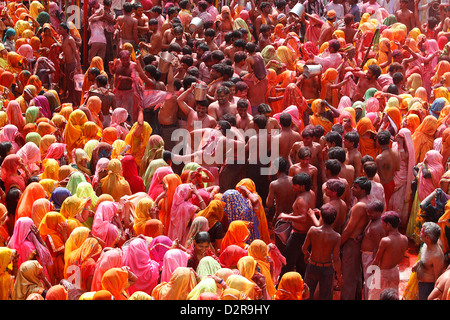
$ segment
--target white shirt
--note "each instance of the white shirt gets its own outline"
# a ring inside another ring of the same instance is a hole
[[[388,11],[389,14],[394,14],[395,16],[396,11],[399,10],[400,6],[399,0],[377,0],[378,4],[387,11]]]
[[[345,14],[344,12],[344,8],[342,4],[337,4],[333,2],[329,2],[325,7],[325,11],[327,12],[331,10],[334,10],[336,13],[337,20],[341,19],[343,18]]]

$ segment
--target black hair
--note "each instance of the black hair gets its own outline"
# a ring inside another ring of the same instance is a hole
[[[194,58],[193,60],[192,56],[188,55],[184,55],[180,60],[181,63],[185,63],[188,67],[192,66],[194,63]]]
[[[234,62],[237,63],[242,62],[240,61],[245,61],[247,57],[247,54],[245,52],[241,51],[242,52],[236,52],[233,58]]]
[[[172,152],[168,150],[164,150],[163,155],[163,160],[167,163],[172,162],[173,158],[173,156]]]
[[[322,137],[325,132],[325,130],[323,126],[319,125],[315,125],[314,128],[314,137],[318,138]]]
[[[398,86],[394,84],[390,84],[387,89],[386,92],[391,94],[398,95],[399,93],[399,91]]]
[[[378,168],[376,162],[372,161],[368,161],[364,163],[363,168],[364,171],[367,177],[372,178],[376,175]]]
[[[310,175],[304,172],[301,172],[293,176],[292,181],[293,185],[305,186],[305,191],[307,191],[311,190],[312,186],[312,181]]]
[[[385,207],[385,205],[383,201],[379,200],[374,200],[367,203],[366,208],[366,209],[371,210],[378,212],[383,212]]]
[[[341,165],[339,161],[336,159],[328,159],[330,160],[326,160],[325,164],[326,170],[329,170],[332,176],[336,176],[340,173],[341,169]]]
[[[242,99],[242,98],[238,100],[236,106],[237,104],[237,108],[244,108],[248,109],[249,104],[247,99]]]
[[[344,148],[340,147],[333,147],[329,149],[328,154],[328,158],[331,159],[337,159],[339,162],[344,163],[346,159],[346,152]]]
[[[289,162],[283,157],[279,157],[275,159],[275,167],[276,167],[278,172],[288,174],[290,165],[289,166]]]
[[[222,120],[224,120],[230,124],[232,126],[236,127],[237,124],[236,117],[234,114],[228,113],[222,116]]]
[[[301,134],[303,138],[308,137],[314,137],[314,127],[306,126],[308,127],[306,127],[302,130]]]
[[[292,118],[290,114],[286,112],[282,112],[280,115],[280,125],[283,127],[287,128],[291,126],[292,122]]]
[[[323,220],[324,224],[328,225],[332,225],[334,222],[337,216],[337,211],[331,204],[327,203],[327,204],[322,205],[322,207],[320,208],[322,220]]]
[[[250,53],[256,52],[257,46],[257,44],[253,42],[247,42],[245,46],[245,50],[246,50]]]
[[[352,142],[354,147],[357,148],[357,147],[359,143],[359,135],[357,131],[350,131],[344,134],[344,139],[348,141]]]
[[[123,11],[126,13],[131,13],[133,9],[133,7],[131,3],[127,2],[126,1],[123,5]]]
[[[220,62],[221,61],[225,58],[225,56],[223,52],[219,50],[216,50],[212,51],[212,58],[215,60]]]
[[[358,185],[361,189],[365,191],[366,195],[369,195],[371,190],[372,183],[371,182],[367,177],[361,176],[355,179],[353,183]]]
[[[339,123],[337,123],[332,125],[331,131],[338,132],[341,136],[345,131],[345,129],[343,125]]]
[[[209,29],[205,30],[204,34],[205,36],[214,37],[216,34],[215,30],[212,28],[207,28]]]
[[[381,74],[381,69],[378,65],[374,64],[369,65],[368,68],[373,72],[371,73],[376,76],[375,77],[377,80],[378,78]]]
[[[206,231],[201,231],[197,233],[194,239],[194,240],[196,244],[208,242],[209,244],[210,240],[210,236],[208,232]]]
[[[253,117],[253,121],[256,126],[260,129],[265,129],[267,124],[267,118],[263,115],[258,114]]]
[[[342,137],[338,132],[334,131],[329,131],[325,136],[325,140],[330,143],[334,143],[336,145],[334,146],[342,147]]]
[[[391,133],[387,130],[383,130],[379,132],[378,132],[377,136],[377,140],[378,142],[381,146],[388,145],[390,141],[391,135]]]
[[[396,72],[392,75],[393,83],[398,86],[401,82],[402,81],[404,80],[404,76],[403,75],[401,72]]]
[[[311,157],[312,153],[310,148],[308,147],[301,147],[298,152],[298,155],[299,159],[303,159],[307,157]]]
[[[105,87],[108,83],[108,79],[106,75],[101,74],[95,77],[97,78],[95,80],[97,84],[101,87]]]
[[[238,39],[233,42],[233,46],[237,48],[241,48],[243,51],[246,47],[246,41],[243,39]]]
[[[334,192],[336,192],[337,197],[341,197],[344,193],[346,188],[345,187],[345,183],[339,179],[330,179],[326,181],[326,188]]]

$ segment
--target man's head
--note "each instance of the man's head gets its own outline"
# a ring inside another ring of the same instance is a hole
[[[378,166],[377,165],[375,161],[368,161],[363,164],[363,169],[367,177],[370,179],[374,178],[374,177],[377,173]]]
[[[340,147],[332,147],[328,152],[328,158],[330,159],[334,159],[338,160],[341,164],[344,164],[346,160],[346,152],[344,148]]]
[[[378,65],[374,64],[372,64],[368,66],[368,69],[366,73],[366,77],[369,81],[373,81],[377,79],[381,74],[381,69]]]
[[[329,41],[328,40],[329,48],[329,52],[331,53],[335,53],[339,51],[340,47],[340,42],[338,40],[334,39],[333,39]]]
[[[385,206],[383,201],[378,200],[374,200],[366,204],[366,211],[367,215],[370,220],[376,220],[381,217],[382,214]]]
[[[336,147],[334,146],[342,147],[342,137],[338,132],[334,131],[329,131],[325,136],[325,140],[329,148]]]
[[[351,131],[344,134],[344,145],[347,149],[351,147],[352,148],[357,148],[359,143],[359,135],[357,131]]]
[[[225,105],[228,100],[230,92],[230,90],[228,87],[224,86],[221,86],[217,89],[216,94],[217,100],[220,106],[221,105]]]
[[[276,157],[274,164],[277,169],[277,173],[279,174],[283,174],[283,173],[287,175],[289,171],[289,162],[283,157],[278,157],[277,159]]]
[[[311,177],[306,173],[302,172],[297,174],[292,178],[292,182],[294,190],[298,192],[310,191],[312,187],[312,182]]]
[[[331,198],[339,198],[344,194],[345,190],[345,183],[339,179],[328,179],[326,183],[326,195]]]
[[[235,88],[236,94],[235,92],[235,96],[242,98],[247,98],[248,90],[249,88],[246,82],[242,81],[238,81],[236,84]]]
[[[239,99],[237,103],[237,110],[239,115],[242,119],[246,119],[248,116],[248,105],[249,107],[248,100],[246,99]]]
[[[69,28],[67,23],[64,22],[60,23],[60,24],[58,28],[58,33],[63,36],[67,36],[65,35],[69,34]]]
[[[341,170],[341,166],[340,162],[336,159],[330,159],[325,161],[325,166],[327,177],[337,177],[339,174]]]
[[[281,127],[286,128],[290,128],[292,123],[292,118],[290,114],[286,112],[282,112],[280,115],[280,123]]]
[[[153,19],[150,19],[148,23],[149,25],[149,30],[153,32],[156,32],[158,29],[158,23],[157,19],[151,18]]]
[[[380,146],[384,146],[389,145],[391,136],[391,133],[387,130],[383,130],[379,132],[378,131],[377,138],[377,142]]]
[[[199,118],[202,118],[207,115],[208,111],[209,102],[205,99],[206,100],[200,100],[195,102],[196,111],[198,115]]]
[[[314,128],[312,127],[306,127],[302,130],[301,134],[303,139],[303,143],[305,146],[309,146],[313,144],[312,143],[314,135]]]
[[[423,223],[420,235],[422,240],[426,243],[436,244],[440,238],[441,230],[438,224],[434,222],[429,221],[424,223]]]
[[[126,67],[130,65],[131,59],[131,55],[129,51],[127,50],[121,50],[119,53],[119,58],[122,65]]]
[[[133,4],[132,6],[131,2],[125,2],[123,5],[123,12],[126,14],[131,14],[133,10]]]
[[[108,83],[108,78],[104,75],[101,74],[97,76],[95,80],[97,85],[97,87],[106,87]]]
[[[399,225],[401,221],[399,215],[396,211],[388,211],[384,213],[383,213],[381,217],[382,221],[382,225],[385,230],[388,231],[398,228]]]
[[[328,225],[332,225],[334,222],[337,216],[337,211],[331,204],[327,203],[328,204],[325,204],[320,208],[322,220],[323,220],[324,224]]]
[[[352,190],[353,195],[357,198],[361,198],[370,194],[371,188],[372,185],[370,180],[366,177],[362,177],[360,176],[355,179],[353,183]]]
[[[258,114],[253,117],[253,121],[255,125],[255,129],[257,130],[261,130],[266,128],[267,123],[267,119],[264,115]]]
[[[298,154],[299,160],[301,165],[308,165],[310,162],[312,154],[311,149],[308,147],[301,147],[298,152]]]

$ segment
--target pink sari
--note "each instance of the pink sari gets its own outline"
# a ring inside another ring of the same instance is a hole
[[[301,132],[303,129],[303,124],[300,118],[299,117],[299,111],[297,107],[298,106],[292,105],[282,111],[282,112],[276,114],[275,113],[273,117],[280,123],[280,117],[281,113],[285,112],[291,115],[292,122],[293,122],[298,129],[298,132]]]
[[[114,248],[107,251],[102,252],[99,258],[96,263],[95,270],[92,281],[91,291],[98,291],[102,289],[101,281],[104,273],[108,270],[112,268],[120,268],[123,266],[122,259],[122,250],[118,248]]]
[[[45,158],[46,159],[54,159],[58,161],[58,163],[63,156],[66,151],[66,144],[62,143],[58,143],[54,142],[56,143],[52,143],[47,150],[47,152]]]
[[[400,170],[396,171],[394,175],[395,190],[390,199],[388,206],[389,209],[400,213],[402,223],[407,223],[409,204],[411,197],[411,183],[414,177],[413,168],[415,164],[414,151],[414,145],[412,141],[411,133],[409,129],[403,128],[396,134],[404,138],[406,147],[408,154],[408,161],[400,161]],[[399,153],[399,157],[401,158],[400,152],[398,149],[398,143],[394,141],[392,148],[394,151]]]
[[[195,211],[198,207],[194,205],[188,200],[185,200],[191,191],[190,185],[186,183],[187,184],[182,184],[177,187],[174,194],[173,199],[171,211],[171,218],[169,224],[168,237],[173,240],[178,239],[181,243],[185,243],[188,231],[188,227],[189,223],[193,218],[195,214]]]
[[[114,202],[110,201],[105,201],[100,203],[96,210],[93,222],[92,229],[92,235],[96,236],[105,241],[107,247],[113,246],[119,235],[119,230],[117,226],[112,223],[112,220],[116,214],[118,205]]]
[[[32,219],[28,217],[20,217],[15,223],[13,234],[8,244],[8,248],[13,249],[17,251],[19,255],[18,262],[18,268],[24,262],[28,260],[35,249],[37,252],[37,258],[40,264],[44,267],[47,265],[52,265],[53,261],[50,253],[48,249],[43,245],[39,241],[34,233],[30,229],[34,223]]]
[[[440,180],[444,172],[444,168],[442,164],[442,156],[439,152],[434,150],[429,150],[425,155],[422,165],[419,165],[419,174],[418,193],[419,200],[422,201],[437,188],[439,187]],[[423,163],[431,173],[432,178],[424,178],[423,175]]]
[[[127,128],[122,125],[127,119],[128,115],[128,111],[124,108],[119,107],[115,109],[114,110],[111,116],[110,127],[113,127],[117,129],[119,139],[124,140],[129,131]]]
[[[163,192],[163,179],[166,175],[174,173],[171,167],[169,166],[165,166],[163,167],[157,168],[154,173],[150,184],[148,193],[153,200],[155,200],[157,196]]]
[[[163,235],[155,237],[152,241],[151,241],[149,250],[151,259],[157,262],[161,268],[163,264],[163,259],[166,252],[171,249],[173,242],[170,238],[164,235]]]
[[[185,252],[179,249],[169,249],[165,254],[163,259],[163,263],[161,277],[161,282],[169,282],[170,279],[174,270],[179,267],[187,267],[187,263],[190,256]]]
[[[27,142],[22,148],[18,150],[17,154],[23,161],[23,162],[28,168],[31,171],[39,170],[39,166],[36,163],[41,161],[41,155],[39,147],[34,143],[32,142]]]
[[[130,267],[131,271],[137,276],[137,281],[127,289],[130,295],[137,291],[142,291],[148,294],[151,294],[154,287],[158,284],[159,274],[159,264],[155,261],[151,260],[148,248],[145,239],[137,238],[130,242],[128,246],[123,249],[123,265]]]
[[[12,124],[7,124],[1,129],[0,134],[0,142],[11,142],[12,146],[12,149],[13,153],[17,153],[17,152],[20,148],[18,144],[15,142],[15,138],[18,132],[18,127]]]

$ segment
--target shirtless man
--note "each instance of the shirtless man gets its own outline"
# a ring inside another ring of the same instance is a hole
[[[386,234],[386,233],[382,225],[381,216],[384,211],[384,202],[378,200],[374,200],[376,201],[369,202],[366,207],[366,212],[369,219],[369,223],[364,231],[362,236],[361,249],[362,261],[364,278],[365,282],[364,289],[364,297],[367,301],[369,296],[368,284],[368,280],[371,275],[373,270],[368,269],[372,263],[378,250],[378,247],[381,240]]]
[[[148,15],[144,14],[144,10],[143,5],[137,2],[133,3],[134,12],[134,16],[137,20],[137,29],[139,41],[142,41],[147,42],[148,40],[149,24],[148,25],[149,20]]]
[[[209,100],[214,100],[214,97],[216,97],[217,92],[221,85],[224,81],[224,74],[225,70],[223,65],[219,63],[217,63],[212,65],[210,72],[210,83],[207,85],[209,86],[208,91],[208,96],[212,98]]]
[[[267,121],[266,128],[269,133],[274,134],[276,131],[273,130],[281,130],[281,126],[276,119],[270,116],[271,112],[271,109],[269,105],[265,103],[261,103],[261,104],[257,106],[257,114],[259,115],[263,115],[265,116]],[[253,119],[250,123],[250,128],[254,128],[254,122]]]
[[[183,27],[179,25],[178,25],[173,28],[174,37],[171,42],[171,44],[174,43],[178,43],[182,49],[187,43],[186,36],[185,38]]]
[[[257,114],[258,114],[258,106],[263,103],[265,104],[266,103],[265,99],[265,95],[267,91],[268,85],[268,80],[266,76],[265,78],[255,83],[252,81],[246,81],[249,87],[248,92],[248,99],[251,105],[252,113],[253,116]]]
[[[96,85],[93,89],[89,91],[86,101],[92,96],[97,96],[101,99],[102,103],[102,108],[103,120],[102,122],[103,128],[110,127],[111,113],[116,107],[116,101],[114,93],[110,92],[111,91],[107,88],[108,80],[105,75],[98,75],[95,80]]]
[[[248,113],[248,109],[249,105],[247,99],[242,99],[242,98],[237,101],[236,107],[237,105],[237,109],[236,120],[237,128],[243,130],[244,132],[248,130],[250,128],[250,124],[253,118],[253,116],[252,115]]]
[[[312,209],[315,202],[315,195],[311,189],[312,183],[311,179],[307,173],[298,173],[292,180],[294,191],[298,192],[298,195],[292,207],[292,214],[282,213],[279,214],[278,219],[284,219],[292,222],[292,227],[293,231],[287,241],[284,255],[286,258],[286,263],[283,267],[280,274],[280,280],[285,272],[295,271],[301,274],[304,279],[306,268],[305,258],[303,253],[300,249],[303,245],[307,234],[311,226],[321,226],[315,212]]]
[[[338,179],[329,179],[325,184],[326,187],[325,192],[328,199],[326,203],[331,205],[337,210],[337,215],[335,220],[332,225],[334,230],[340,234],[342,233],[342,228],[346,220],[347,212],[347,206],[345,202],[341,198],[345,191],[345,186],[344,182]]]
[[[136,78],[137,80],[136,71],[136,66],[134,61],[132,63],[130,53],[128,50],[122,50],[119,54],[119,59],[112,69],[111,71],[114,73],[114,93],[116,96],[116,104],[123,107],[128,111],[129,117],[128,121],[135,122],[137,119],[138,114],[134,107],[134,91],[133,84]]]
[[[293,145],[301,140],[301,135],[296,131],[292,130],[292,118],[290,114],[286,112],[282,112],[279,119],[280,121],[281,129],[278,135],[274,136],[275,141],[279,146],[279,155],[287,160]]]
[[[298,153],[299,162],[291,166],[289,170],[289,176],[292,177],[301,172],[305,172],[311,177],[312,183],[312,189],[316,195],[318,190],[317,191],[318,186],[317,185],[318,169],[314,166],[310,164],[311,152],[310,148],[306,147],[301,147]]]
[[[354,179],[362,174],[361,163],[361,154],[358,149],[359,139],[359,134],[355,131],[351,131],[344,134],[343,144],[346,151],[346,164],[352,166],[354,169]]]
[[[296,193],[294,191],[292,181],[292,177],[288,176],[289,165],[286,159],[280,157],[276,159],[275,165],[278,166],[276,175],[277,179],[271,182],[269,186],[269,191],[268,195],[266,199],[266,206],[270,209],[274,208],[275,210],[272,221],[275,224],[279,214],[283,212],[290,212],[296,197]]]
[[[322,185],[323,202],[326,203],[330,200],[326,194],[326,181],[333,179],[337,179],[343,182],[345,186],[345,192],[340,197],[346,204],[349,208],[351,206],[350,199],[350,192],[351,194],[350,186],[345,178],[339,176],[341,170],[341,166],[340,162],[336,159],[330,159],[325,162],[325,170],[327,179]]]
[[[381,91],[383,89],[380,85],[377,80],[381,73],[381,69],[378,65],[372,64],[374,65],[369,65],[368,69],[365,73],[358,68],[353,69],[354,76],[359,78],[355,92],[355,95],[352,100],[355,101],[364,101],[364,95],[366,91],[370,88],[375,88]]]
[[[70,35],[69,26],[65,23],[61,23],[58,28],[58,32],[61,36],[62,40],[61,47],[63,58],[64,73],[66,81],[68,93],[68,102],[72,103],[75,106],[79,105],[80,99],[77,95],[75,89],[74,85],[73,74],[81,72],[80,54],[75,42],[74,38]]]
[[[400,0],[400,9],[395,12],[395,16],[397,20],[397,22],[404,24],[406,27],[408,32],[416,25],[415,22],[415,18],[414,13],[410,10],[408,8],[409,1],[407,0]]]
[[[208,108],[209,104],[207,100],[196,101],[195,106],[195,110],[192,108],[184,101],[187,95],[191,93],[195,88],[195,84],[192,84],[189,89],[183,92],[177,99],[180,109],[186,114],[187,118],[187,130],[190,132],[195,129],[200,129],[195,126],[194,122],[201,122],[201,128],[215,128],[218,122],[212,116],[208,115]]]
[[[436,281],[442,273],[444,269],[444,255],[442,249],[439,244],[438,241],[440,237],[440,229],[439,225],[433,222],[425,222],[422,227],[420,235],[423,244],[420,250],[420,258],[412,268],[412,272],[417,272],[417,276],[419,289],[419,300],[427,300],[435,285]]]
[[[398,213],[394,211],[388,211],[383,214],[381,218],[383,227],[387,235],[381,239],[373,264],[374,266],[378,266],[379,268],[373,276],[376,283],[375,288],[369,287],[369,300],[378,300],[381,292],[388,288],[392,288],[398,292],[398,289],[400,277],[398,264],[401,262],[408,247],[408,238],[399,232],[398,227],[400,220]],[[440,230],[437,226],[438,231],[437,238],[439,238]],[[430,292],[434,287],[434,280],[432,285]]]
[[[116,29],[116,35],[121,39],[120,48],[125,43],[129,43],[133,45],[134,49],[137,50],[138,48],[137,46],[139,42],[138,31],[138,20],[132,15],[133,11],[133,5],[129,2],[125,2],[123,5],[123,15],[117,18]]]
[[[332,226],[337,216],[337,211],[331,204],[324,204],[320,210],[314,209],[313,211],[320,215],[323,224],[319,226],[312,226],[308,231],[306,238],[302,247],[302,251],[308,261],[304,280],[309,289],[314,293],[319,283],[319,300],[332,300],[333,296],[332,291],[334,276],[336,274],[339,286],[342,279],[340,255],[340,247],[341,235],[334,230]],[[311,294],[309,299],[313,300],[314,294]]]
[[[150,41],[149,43],[141,42],[140,45],[146,48],[149,53],[155,55],[159,54],[161,52],[162,46],[162,36],[160,31],[158,28],[158,21],[155,19],[150,19],[148,22],[148,26],[150,34]]]
[[[337,147],[332,147],[328,152],[328,158],[331,159],[336,159],[340,162],[341,166],[341,171],[339,175],[341,177],[347,180],[348,184],[352,186],[354,179],[355,181],[355,168],[352,166],[345,163],[347,158],[346,159],[346,154],[345,150],[341,147],[335,146]]]
[[[344,26],[339,27],[338,30],[342,30],[344,32],[345,36],[346,43],[351,43],[355,42],[353,40],[357,30],[353,25],[354,25],[354,17],[353,15],[348,13],[344,17]]]
[[[260,27],[261,29],[262,24],[264,24],[275,27],[275,23],[271,15],[272,11],[272,7],[270,3],[270,2],[263,1],[259,6],[261,13],[255,20],[254,26],[256,35],[259,36],[260,32]]]
[[[361,247],[360,237],[369,221],[366,211],[366,207],[368,200],[367,195],[370,194],[371,184],[367,177],[359,177],[353,182],[352,191],[357,200],[356,204],[350,209],[348,221],[343,230],[341,239],[342,255],[342,259],[343,281],[341,289],[341,300],[362,300],[362,281],[361,276],[362,272]]]
[[[308,100],[318,99],[320,96],[320,87],[321,89],[320,80],[320,75],[316,75],[308,77],[304,77],[306,76],[302,74],[298,77],[297,83],[298,87],[299,87],[305,99]],[[308,60],[304,63],[307,65],[318,65],[318,63],[316,63],[312,60]]]
[[[333,32],[335,31],[334,25],[333,24],[336,20],[336,12],[333,10],[331,10],[327,12],[327,19],[325,23],[323,23],[320,32],[319,38],[317,43],[319,47],[324,43],[332,39]]]
[[[238,114],[237,110],[237,106],[229,102],[230,89],[225,86],[220,86],[216,92],[217,100],[210,104],[208,111],[208,114],[217,121],[221,120],[224,115],[230,113],[234,115]]]
[[[390,198],[394,191],[395,187],[394,176],[395,172],[399,170],[400,162],[398,155],[398,153],[392,150],[389,145],[391,136],[390,131],[384,130],[377,134],[377,144],[380,148],[381,152],[376,158],[376,163],[378,167],[378,174],[380,179],[380,183],[384,186],[386,203],[389,203]]]
[[[298,154],[299,149],[304,146],[311,148],[311,158],[310,163],[315,166],[319,170],[323,169],[323,165],[322,148],[319,143],[313,141],[314,133],[312,126],[308,126],[301,132],[302,140],[295,143],[292,146],[289,157],[289,161],[291,165],[299,161]]]
[[[447,295],[450,288],[450,264],[446,269],[438,278],[435,283],[435,286],[433,290],[428,296],[428,300],[446,300]]]

